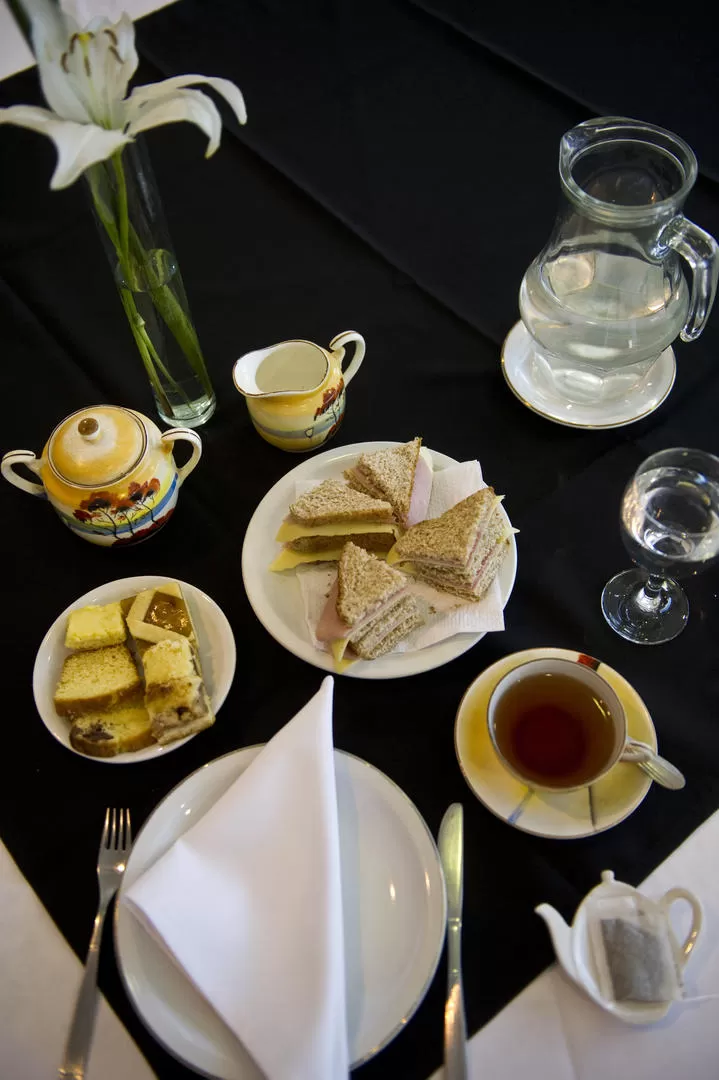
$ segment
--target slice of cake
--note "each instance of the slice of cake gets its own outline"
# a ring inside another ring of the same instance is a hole
[[[176,639],[166,639],[147,648],[142,657],[145,677],[145,704],[152,723],[152,735],[158,743],[163,744],[194,734],[214,724],[214,717],[202,677],[197,657],[187,637],[180,636]]]
[[[111,757],[123,753],[135,751],[154,745],[155,740],[152,734],[152,723],[148,710],[141,704],[125,706],[109,711],[92,712],[77,718],[72,725],[70,732],[70,741],[73,748],[84,754],[95,757]]]
[[[135,699],[141,700],[142,682],[129,649],[123,644],[72,653],[65,659],[59,681],[54,694],[54,704],[58,714],[72,718],[85,714],[109,709]]]
[[[89,650],[121,644],[126,640],[126,629],[120,601],[103,605],[90,605],[71,612],[68,618],[65,641],[65,646],[70,649]]]
[[[135,597],[127,614],[127,627],[141,656],[148,646],[164,640],[188,640],[195,644],[196,636],[190,612],[180,586],[177,582],[170,582],[159,586],[141,591]]]

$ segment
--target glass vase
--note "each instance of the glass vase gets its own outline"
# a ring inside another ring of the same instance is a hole
[[[160,419],[173,426],[198,427],[206,422],[215,410],[216,400],[193,323],[177,260],[173,252],[153,172],[142,140],[136,140],[107,160],[91,167],[86,174],[93,206],[103,244],[111,264],[123,307],[150,383]]]

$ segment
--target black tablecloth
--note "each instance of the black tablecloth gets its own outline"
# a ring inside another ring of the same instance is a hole
[[[380,767],[407,792],[435,833],[447,804],[460,800],[466,811],[465,968],[469,1029],[474,1033],[552,959],[548,936],[532,907],[547,900],[568,916],[605,867],[636,884],[719,805],[718,571],[688,580],[691,620],[682,636],[661,648],[636,648],[610,632],[598,601],[605,580],[628,562],[618,532],[618,504],[626,478],[649,451],[676,444],[718,451],[717,315],[695,345],[677,344],[678,378],[667,402],[649,418],[626,428],[595,433],[558,427],[529,412],[509,393],[499,369],[499,346],[517,316],[517,291],[523,272],[548,235],[557,201],[556,157],[560,134],[598,108],[642,115],[694,140],[704,170],[687,205],[688,216],[718,235],[717,147],[697,106],[713,86],[700,57],[676,50],[671,95],[660,78],[648,86],[649,51],[674,46],[672,23],[654,28],[645,48],[615,32],[612,57],[587,16],[557,19],[558,32],[441,0],[421,6],[395,0],[230,3],[185,0],[138,23],[139,82],[193,70],[235,79],[246,94],[250,123],[227,128],[219,154],[206,163],[202,135],[184,124],[151,133],[150,148],[195,318],[219,399],[217,414],[203,431],[204,459],[185,486],[173,522],[145,545],[116,552],[93,548],[65,530],[47,505],[1,484],[6,595],[3,781],[0,796],[0,834],[74,949],[84,956],[95,908],[94,863],[104,807],[129,804],[138,827],[165,793],[198,766],[229,750],[269,739],[318,688],[322,673],[285,652],[258,623],[244,594],[239,563],[244,530],[260,498],[297,460],[260,441],[231,382],[231,362],[246,350],[295,336],[325,344],[341,329],[358,328],[367,338],[367,361],[349,390],[347,416],[335,444],[423,436],[427,445],[459,459],[479,458],[519,530],[519,577],[505,613],[506,627],[441,669],[399,681],[336,680],[335,743]],[[511,829],[486,811],[465,785],[453,754],[453,721],[462,691],[483,668],[505,654],[539,644],[579,648],[610,663],[633,683],[652,712],[662,750],[689,778],[681,794],[654,788],[635,814],[607,834],[571,843],[539,839]],[[219,602],[232,624],[239,651],[235,683],[214,727],[166,758],[115,768],[73,755],[53,740],[36,715],[30,686],[34,655],[47,627],[69,602],[101,582],[141,573],[169,574],[193,583]],[[80,187],[50,194],[53,147],[31,133],[3,128],[0,140],[0,317],[2,321],[2,448],[40,448],[56,422],[78,407],[106,401],[153,413],[152,400]],[[441,1061],[444,970],[442,965],[417,1016],[361,1074],[422,1080]],[[101,986],[161,1078],[191,1075],[149,1037],[123,994],[108,938],[102,960]],[[40,101],[33,72],[0,83],[0,105]]]

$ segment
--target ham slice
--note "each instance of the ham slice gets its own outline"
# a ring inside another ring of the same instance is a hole
[[[409,509],[405,524],[407,528],[425,520],[431,494],[433,475],[432,469],[420,451],[415,471]]]
[[[376,619],[382,616],[389,610],[396,605],[399,600],[408,594],[409,590],[406,586],[396,592],[386,601],[376,606],[355,623],[352,627],[347,626],[338,616],[336,608],[338,593],[337,580],[333,585],[315,631],[315,636],[319,641],[328,642],[347,639],[352,635],[358,633]]]

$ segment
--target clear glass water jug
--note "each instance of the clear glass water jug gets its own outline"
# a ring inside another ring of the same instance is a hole
[[[526,272],[520,291],[520,316],[532,339],[532,378],[550,392],[578,404],[607,402],[633,394],[649,376],[654,363],[679,335],[684,342],[697,338],[706,323],[715,295],[719,265],[716,240],[680,213],[698,173],[695,155],[687,144],[669,131],[628,118],[606,117],[583,122],[565,134],[560,142],[559,167],[563,200],[550,240]],[[690,286],[685,278],[682,259],[691,267]]]

